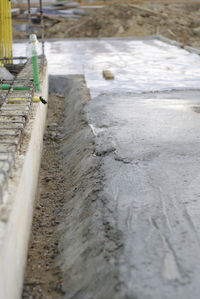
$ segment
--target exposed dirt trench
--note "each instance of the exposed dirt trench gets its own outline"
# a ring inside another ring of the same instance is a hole
[[[36,199],[32,229],[32,233],[29,247],[23,294],[22,298],[45,298],[58,298],[62,295],[61,284],[61,276],[59,267],[56,264],[56,257],[58,253],[58,241],[57,227],[60,222],[60,212],[63,206],[63,196],[65,189],[63,181],[63,169],[59,153],[60,144],[58,140],[58,134],[61,133],[62,129],[64,102],[64,97],[59,95],[51,94],[49,98],[49,102],[47,124],[44,140],[42,160],[39,178],[38,194]]]
[[[123,283],[120,281],[119,274],[118,260],[123,248],[121,236],[113,222],[112,212],[106,206],[107,198],[101,194],[103,173],[101,171],[101,163],[102,157],[96,151],[95,139],[86,117],[85,106],[90,98],[89,91],[86,86],[83,76],[71,76],[61,77],[50,77],[50,91],[54,92],[50,97],[46,132],[44,136],[44,148],[40,172],[38,196],[36,201],[31,241],[30,242],[23,294],[23,298],[62,298],[69,299],[73,298],[80,299],[124,298],[124,294],[120,294]]]

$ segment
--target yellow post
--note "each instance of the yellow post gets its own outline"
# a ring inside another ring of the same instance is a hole
[[[11,9],[11,0],[0,0],[0,58],[5,60],[2,62],[5,63],[11,63],[13,62],[12,57],[13,59],[12,42],[12,28]],[[0,64],[2,64],[1,62],[1,61],[0,60]]]

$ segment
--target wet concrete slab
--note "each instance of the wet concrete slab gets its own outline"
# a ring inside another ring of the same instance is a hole
[[[87,108],[88,114],[93,131],[96,137],[96,155],[103,157],[102,162],[102,170],[105,176],[104,188],[102,196],[106,199],[108,219],[113,219],[113,225],[123,234],[124,250],[120,260],[120,267],[121,279],[127,284],[126,288],[130,297],[135,294],[136,298],[189,298],[192,293],[192,298],[198,298],[200,290],[199,279],[200,268],[197,262],[200,258],[199,242],[200,238],[199,201],[200,189],[199,185],[200,173],[200,161],[199,157],[200,139],[199,127],[200,123],[200,114],[194,111],[194,107],[200,102],[200,92],[195,93],[190,92],[179,92],[139,95],[122,94],[114,95],[102,95],[91,101]]]
[[[118,260],[121,285],[121,292],[131,298],[189,298],[192,293],[192,298],[199,298],[200,287],[199,282],[200,267],[198,262],[200,258],[200,241],[199,199],[200,161],[199,157],[200,139],[200,116],[199,112],[200,92],[198,88],[200,79],[199,74],[200,59],[198,55],[189,53],[176,47],[156,41],[129,41],[104,40],[100,41],[66,42],[66,48],[62,42],[49,45],[52,52],[56,51],[66,66],[63,71],[80,73],[81,66],[92,95],[92,101],[86,106],[87,116],[91,127],[96,139],[96,149],[95,154],[101,158],[101,171],[104,175],[103,188],[101,195],[105,203],[104,216],[109,224],[120,233],[123,244],[123,252]],[[103,80],[101,71],[106,68],[111,70],[115,75],[115,80],[111,82]],[[54,63],[58,63],[58,56],[50,67],[50,71],[56,72]],[[61,47],[67,49],[61,52]]]

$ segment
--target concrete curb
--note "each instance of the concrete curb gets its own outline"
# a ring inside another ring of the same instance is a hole
[[[16,148],[11,157],[11,162],[16,165],[11,169],[13,174],[8,176],[7,185],[2,196],[2,201],[0,217],[0,267],[1,271],[0,280],[0,299],[14,299],[21,298],[21,293],[23,285],[24,268],[26,263],[28,243],[29,239],[32,221],[33,208],[37,184],[40,165],[40,159],[42,150],[43,136],[45,125],[47,106],[40,103],[34,103],[31,108],[26,126],[22,131],[24,136],[20,145],[20,149]],[[41,82],[43,82],[41,92],[42,96],[47,100],[48,94],[48,85],[47,68],[43,66]],[[3,166],[8,168],[7,165],[3,164]]]

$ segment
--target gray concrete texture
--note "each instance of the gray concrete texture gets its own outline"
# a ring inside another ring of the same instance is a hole
[[[0,80],[13,80],[14,78],[14,77],[5,67],[1,66],[0,67]]]
[[[1,91],[0,97],[4,94],[2,101],[1,99],[0,114],[0,222],[3,214],[1,206],[4,202],[4,193],[7,189],[8,179],[12,173],[12,169],[15,163],[16,156],[18,156],[21,144],[22,139],[21,139],[24,134],[25,126],[29,120],[28,116],[30,112],[32,107],[31,103],[32,97],[32,91],[23,93],[20,91],[11,90],[8,92]],[[16,78],[8,72],[6,68],[0,66],[0,79],[7,80],[12,80],[10,81],[5,81],[5,83],[15,82],[14,84],[22,85],[27,83],[28,85],[28,78],[32,79],[32,75],[31,64],[29,60],[24,68]],[[8,104],[8,98],[19,98],[21,97],[27,97],[27,101],[19,101],[15,104]],[[40,69],[42,64],[40,60]],[[26,77],[27,81],[23,81]],[[0,234],[0,240],[1,238],[1,232]],[[1,83],[3,84],[3,80]]]
[[[200,92],[198,83],[200,78],[196,68],[200,63],[199,56],[174,47],[153,41],[139,41],[140,52],[143,44],[144,51],[138,60],[142,65],[150,65],[140,70],[140,65],[135,67],[132,81],[128,71],[130,67],[126,59],[137,54],[137,41],[132,41],[106,40],[97,41],[67,41],[62,44],[61,60],[70,64],[66,72],[74,66],[76,71],[79,60],[79,68],[84,70],[84,74],[92,96],[91,102],[84,81],[80,79],[67,79],[65,118],[65,133],[62,137],[63,147],[60,155],[66,168],[67,190],[65,196],[64,223],[58,228],[61,237],[59,262],[63,272],[63,288],[66,293],[65,298],[93,298],[170,299],[174,298],[197,299],[200,293],[200,219],[199,215],[200,177],[200,159],[199,155],[200,139]],[[112,70],[119,75],[117,82],[104,82],[100,75],[99,69],[112,68],[112,54],[114,63],[122,62]],[[79,55],[83,48],[88,57],[87,66],[83,60],[76,59],[76,49]],[[56,47],[61,51],[61,43],[54,42],[49,46],[55,51]],[[59,79],[50,81],[50,86],[59,86]],[[104,51],[104,60],[101,65],[100,51]],[[75,47],[73,52],[65,52],[67,48]],[[94,58],[95,44],[98,55]],[[98,68],[94,63],[99,59]],[[154,78],[150,78],[157,69]],[[152,51],[145,52],[146,47]],[[147,55],[149,59],[142,60]],[[153,88],[148,89],[153,83]]]

